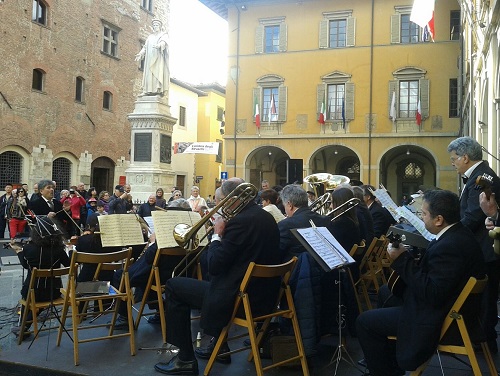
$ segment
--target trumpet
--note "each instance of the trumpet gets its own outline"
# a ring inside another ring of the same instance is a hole
[[[326,215],[327,217],[331,217],[331,221],[333,221],[350,210],[354,208],[360,204],[360,199],[356,198],[351,198],[342,204],[328,212]]]
[[[208,212],[197,222],[191,226],[182,223],[175,226],[173,232],[174,238],[179,245],[187,251],[187,256],[173,269],[172,278],[176,275],[177,270],[185,261],[189,257],[193,251],[197,250],[199,246],[212,230],[213,226],[210,227],[202,237],[198,235],[199,230],[207,224],[216,213],[228,221],[236,216],[250,202],[254,200],[257,195],[257,189],[252,183],[241,183],[218,204]],[[183,274],[199,257],[205,247],[198,252],[198,253],[184,268],[179,274]]]

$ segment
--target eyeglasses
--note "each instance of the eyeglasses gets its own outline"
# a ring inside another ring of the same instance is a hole
[[[453,163],[457,160],[461,159],[462,157],[463,156],[460,156],[456,157],[450,157],[451,162]]]
[[[177,196],[180,197],[182,195],[180,194],[176,194],[173,196]]]

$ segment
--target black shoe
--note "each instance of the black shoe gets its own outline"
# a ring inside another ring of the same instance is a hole
[[[166,374],[171,375],[198,375],[199,373],[197,360],[196,359],[189,361],[184,361],[180,360],[176,355],[167,363],[162,362],[158,363],[154,367],[156,371]]]
[[[153,315],[152,315],[147,318],[147,322],[150,324],[161,324],[161,320],[160,315],[161,314],[157,313]]]
[[[115,322],[114,329],[119,330],[128,330],[129,328],[128,318],[122,315],[118,315],[118,316]],[[107,322],[107,327],[109,327],[111,326],[111,322]]]
[[[361,360],[357,361],[358,365],[360,365],[362,367],[367,368],[366,360],[363,358],[364,359],[359,359]]]
[[[209,359],[213,352],[215,346],[216,340],[212,338],[210,343],[207,347],[203,348],[195,348],[195,352],[198,357],[202,359]],[[219,353],[216,358],[217,362],[225,364],[231,364],[231,354],[222,354],[230,351],[229,347],[226,341],[221,347]]]

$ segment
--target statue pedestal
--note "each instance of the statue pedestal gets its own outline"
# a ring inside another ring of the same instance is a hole
[[[126,172],[127,183],[131,185],[133,201],[139,200],[145,202],[150,195],[155,193],[157,188],[161,187],[168,192],[170,188],[175,185],[175,172],[171,169],[172,146],[172,131],[177,119],[171,116],[167,98],[158,95],[138,97],[135,103],[134,111],[127,116],[131,124],[131,163]]]

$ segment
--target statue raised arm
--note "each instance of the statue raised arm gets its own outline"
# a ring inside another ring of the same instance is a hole
[[[168,92],[169,84],[169,65],[168,60],[169,56],[167,38],[166,32],[162,31],[162,22],[155,18],[152,22],[153,31],[148,37],[142,49],[136,56],[135,60],[138,61],[144,59],[144,67],[142,85],[142,92],[141,96],[148,95],[159,95],[163,96],[165,92]]]

